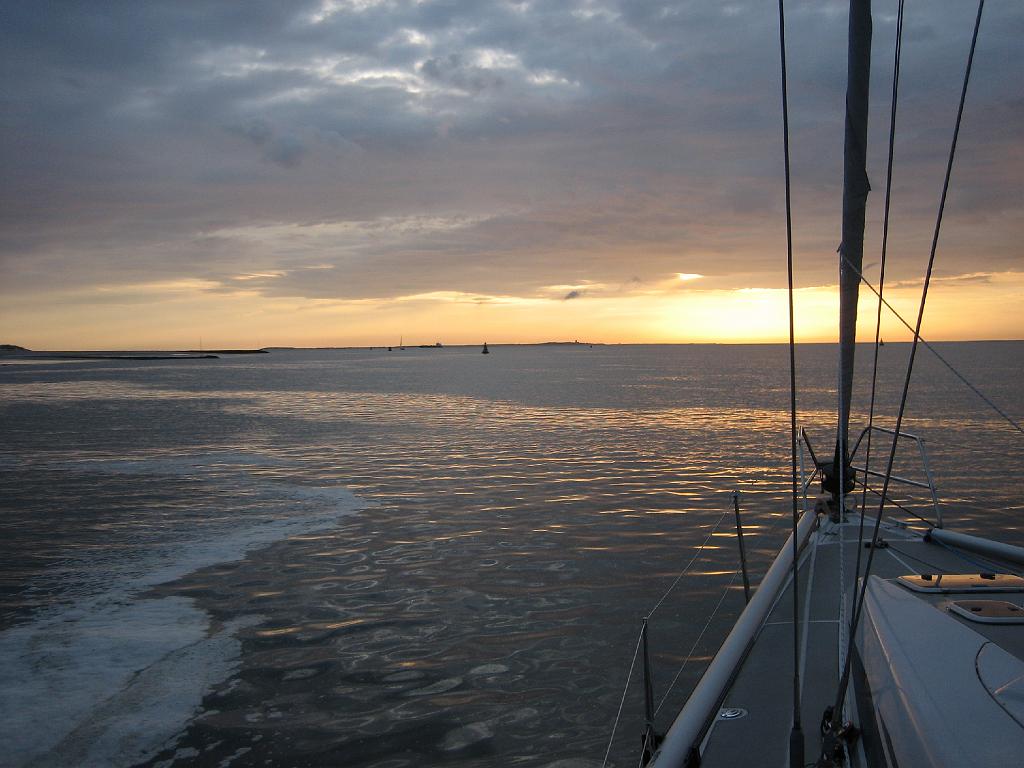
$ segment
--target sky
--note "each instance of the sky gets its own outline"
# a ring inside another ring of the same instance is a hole
[[[490,343],[581,339],[596,342],[769,342],[787,338],[785,222],[777,8],[772,2],[552,2],[339,0],[54,2],[8,0],[0,9],[0,341],[40,349],[175,349],[224,347]],[[985,10],[922,335],[929,340],[1024,338],[1024,4],[991,0]],[[835,339],[847,7],[824,1],[787,3],[797,340]],[[886,282],[889,299],[912,322],[916,313],[977,5],[963,0],[910,1],[906,10]],[[865,276],[878,282],[896,3],[875,1]],[[866,290],[861,302],[861,339],[873,338],[874,304]],[[887,313],[883,338],[910,338]]]

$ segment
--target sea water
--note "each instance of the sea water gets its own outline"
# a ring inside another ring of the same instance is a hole
[[[731,496],[738,491],[753,582],[762,574],[787,534],[791,510],[788,355],[784,346],[611,346],[577,344],[476,348],[274,351],[269,354],[190,361],[83,361],[0,365],[0,765],[93,765],[598,766],[604,758],[625,688],[625,702],[608,763],[635,765],[643,710],[637,667],[626,687],[641,620],[676,583],[650,620],[658,727],[666,728],[743,605]],[[921,349],[903,428],[923,438],[947,526],[1024,545],[1018,477],[1024,453],[1022,435]],[[937,344],[938,351],[1013,419],[1024,418],[1024,342]],[[836,356],[830,345],[798,347],[798,418],[820,456],[834,447]],[[890,343],[880,350],[876,419],[891,428],[899,402],[910,345]],[[873,349],[859,348],[854,432],[866,423]],[[927,491],[894,489],[906,512],[931,519],[936,514]],[[923,479],[922,458],[908,442],[896,457],[901,475]],[[876,440],[872,467],[884,466],[885,444]]]

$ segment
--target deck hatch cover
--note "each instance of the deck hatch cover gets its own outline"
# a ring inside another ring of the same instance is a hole
[[[1024,608],[1006,601],[984,600],[967,600],[955,601],[949,604],[949,610],[969,620],[981,623],[995,623],[999,624],[1008,623],[1024,623]]]
[[[928,574],[899,576],[897,580],[904,586],[914,591],[933,593],[964,592],[980,593],[989,592],[1024,592],[1024,578],[1012,575],[984,573],[986,574]]]

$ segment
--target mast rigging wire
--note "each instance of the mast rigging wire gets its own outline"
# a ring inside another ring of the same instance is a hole
[[[878,511],[875,518],[872,542],[876,541],[883,516],[900,432],[905,411],[918,343],[939,237],[957,143],[985,0],[979,0],[978,8],[958,109],[930,251],[909,360],[907,366],[893,439],[888,456],[887,465]],[[849,683],[852,649],[856,628],[862,614],[865,599],[867,578],[870,574],[876,548],[872,547],[869,551],[864,574],[865,586],[860,592],[853,617],[843,672],[833,710],[833,728],[838,727],[842,714],[841,706]]]
[[[783,0],[778,3],[783,124],[784,170],[785,184],[788,294],[790,393],[790,422],[792,497],[792,538],[793,556],[792,561],[793,625],[793,675],[792,728],[790,736],[790,765],[801,766],[803,762],[803,738],[801,726],[800,678],[799,663],[800,652],[799,631],[799,596],[798,581],[799,559],[798,532],[797,422],[794,304],[793,247],[788,102],[788,87],[785,30],[785,13]]]
[[[1024,427],[1005,412],[960,372],[930,343],[919,334],[886,299],[882,298],[879,291],[847,260],[847,265],[856,272],[865,286],[875,294],[885,306],[914,336],[918,340],[966,386],[1015,429],[1019,432],[1024,433]]]

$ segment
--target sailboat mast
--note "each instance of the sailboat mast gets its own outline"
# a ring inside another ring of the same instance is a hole
[[[867,137],[872,26],[870,0],[851,0],[849,17],[848,68],[844,149],[844,179],[842,213],[842,239],[840,247],[840,334],[839,411],[836,450],[831,476],[826,478],[826,487],[837,498],[840,494],[840,477],[842,477],[842,494],[853,489],[853,473],[849,466],[849,424],[854,365],[858,298],[862,266],[866,204],[870,187],[866,170]]]

